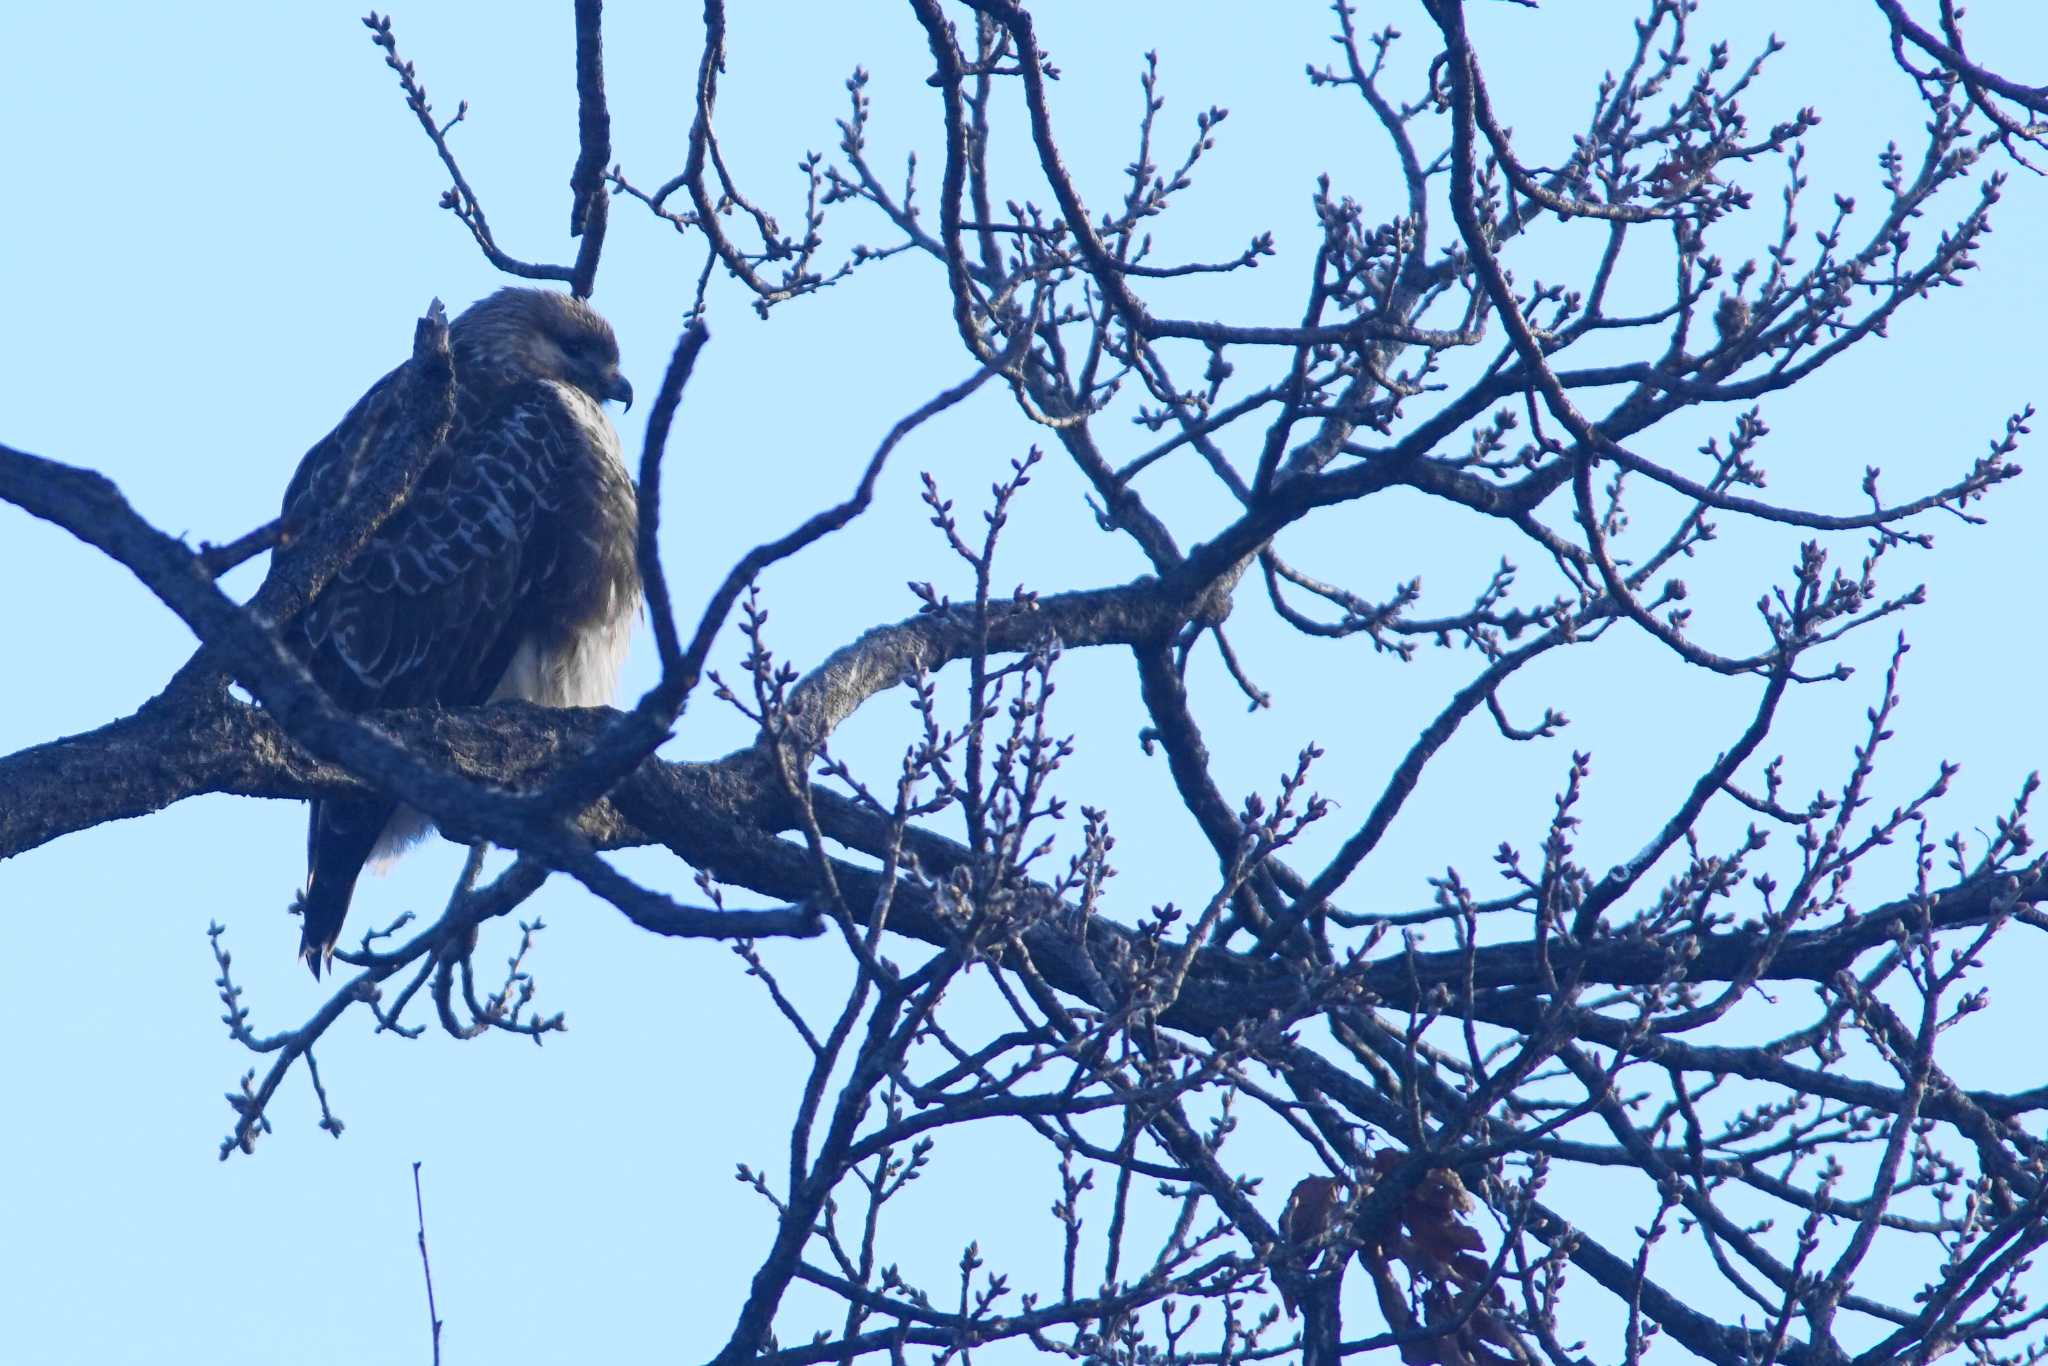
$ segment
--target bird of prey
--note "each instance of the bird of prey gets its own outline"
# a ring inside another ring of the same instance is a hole
[[[348,711],[433,704],[459,707],[510,698],[562,707],[609,702],[642,594],[636,556],[637,498],[603,401],[632,401],[612,327],[584,301],[551,290],[505,288],[471,306],[448,331],[455,400],[452,422],[405,501],[287,628],[287,643],[333,700]],[[303,917],[301,955],[317,978],[330,959],[362,867],[394,857],[428,829],[422,814],[387,799],[315,799],[310,809],[307,883],[292,909]],[[400,366],[374,385],[302,460],[284,497],[284,525],[302,525],[340,498],[390,428],[402,421]]]

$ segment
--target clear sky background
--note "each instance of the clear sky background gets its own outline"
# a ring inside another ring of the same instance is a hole
[[[47,845],[0,870],[0,1362],[424,1361],[426,1345],[409,1167],[421,1160],[449,1361],[690,1360],[720,1344],[771,1226],[732,1164],[782,1165],[797,1053],[763,997],[720,945],[651,940],[572,886],[542,894],[541,1001],[572,1026],[548,1043],[371,1037],[364,1018],[337,1029],[318,1057],[345,1136],[324,1135],[302,1075],[289,1082],[254,1158],[214,1159],[233,1116],[221,1098],[253,1060],[224,1034],[205,928],[222,922],[259,1032],[299,1023],[320,998],[293,957],[305,818],[300,805],[214,797]],[[445,177],[353,11],[346,6],[9,5],[0,23],[0,440],[107,473],[158,526],[223,541],[272,516],[294,461],[409,344],[413,320],[436,295],[456,310],[501,283],[437,199]],[[1356,100],[1308,89],[1302,66],[1333,59],[1325,8],[1182,3],[1044,8],[1067,156],[1085,191],[1106,203],[1130,158],[1143,52],[1161,53],[1171,150],[1211,103],[1233,111],[1195,187],[1161,228],[1163,258],[1219,259],[1272,228],[1282,255],[1220,293],[1235,318],[1278,321],[1297,311],[1317,172],[1382,215],[1399,190]],[[933,264],[905,256],[762,321],[726,289],[671,452],[664,551],[680,604],[699,602],[737,553],[843,495],[890,422],[968,372]],[[1559,742],[1509,748],[1490,735],[1454,744],[1353,896],[1388,910],[1427,902],[1426,876],[1454,863],[1478,878],[1499,839],[1535,845],[1572,748],[1595,753],[1583,861],[1598,868],[1637,848],[1754,703],[1753,687],[1703,678],[1640,642],[1617,639],[1508,690],[1524,721],[1556,704],[1575,720]],[[1870,463],[1894,496],[1949,482],[2024,403],[2048,398],[2039,319],[2048,316],[2048,194],[2019,175],[1971,287],[1910,308],[1893,333],[1766,409],[1774,497],[1847,510]],[[1994,496],[1988,528],[1938,521],[1939,551],[1891,570],[1890,587],[1927,580],[1882,807],[1920,788],[1943,755],[1966,763],[1945,821],[1986,827],[2047,748],[2034,623],[2048,495],[2034,475]],[[937,99],[907,6],[734,6],[720,122],[741,181],[787,224],[801,211],[800,154],[834,149],[851,67],[871,69],[877,164],[916,148],[935,187]],[[397,33],[444,118],[471,101],[454,143],[507,251],[564,259],[574,130],[568,6],[432,3],[396,10]],[[129,712],[190,652],[189,634],[120,569],[51,528],[0,508],[0,753]],[[1444,652],[1401,667],[1360,642],[1302,657],[1247,590],[1236,640],[1279,707],[1245,718],[1207,657],[1196,667],[1224,791],[1266,790],[1309,738],[1331,748],[1317,786],[1342,804],[1305,866],[1361,817],[1397,756],[1474,660]],[[902,583],[951,573],[914,497],[920,469],[968,508],[1037,435],[992,388],[913,438],[862,523],[766,580],[774,644],[799,665],[916,605]],[[1745,106],[1758,126],[1814,104],[1827,120],[1810,139],[1815,225],[1832,189],[1878,201],[1876,154],[1890,137],[1911,148],[1923,121],[1867,5],[1718,2],[1697,20],[1746,58],[1773,24],[1792,44]],[[1065,662],[1058,719],[1081,738],[1064,793],[1112,811],[1123,913],[1206,897],[1211,858],[1134,737],[1142,722],[1123,655]],[[1473,6],[1491,86],[1535,160],[1556,160],[1601,71],[1625,61],[1637,4],[1559,0],[1542,10]],[[973,1237],[1028,1289],[1057,1279],[1042,1250],[1053,1171],[963,1147],[936,1166],[892,1255],[940,1269]],[[616,156],[639,184],[679,170],[699,46],[692,7],[616,4],[606,27]],[[629,377],[651,396],[702,264],[698,248],[620,200],[595,300],[620,329]],[[1420,572],[1436,609],[1461,606],[1492,565],[1459,522],[1411,501],[1364,504],[1321,567],[1368,593]],[[1050,590],[1122,581],[1144,566],[1081,512],[1079,483],[1053,458],[1020,507],[1003,578]],[[1838,782],[1892,637],[1883,627],[1846,652],[1857,677],[1798,697],[1779,730],[1798,794]],[[1954,1038],[1966,1081],[2039,1081],[2008,1043],[2043,1027],[2034,956],[1994,964],[1995,1009]],[[1748,603],[1790,563],[1794,538],[1755,538],[1687,570],[1697,587],[1722,574],[1700,626],[1710,643],[1754,638]],[[2040,80],[2048,17],[2026,0],[1974,6],[1979,49]],[[364,923],[443,898],[460,854],[440,844],[357,894]],[[669,755],[714,758],[747,739],[745,723],[700,696]],[[847,752],[886,757],[903,738],[908,709],[885,697],[848,729]],[[808,992],[836,981],[835,949],[826,940],[773,955]],[[1160,497],[1189,541],[1228,512],[1194,489]],[[831,241],[891,242],[878,220],[840,209]],[[1721,412],[1659,440],[1670,459],[1734,419]],[[641,852],[622,864],[687,895],[674,861]],[[1754,170],[1758,234],[1775,225],[1777,172]],[[1397,6],[1411,68],[1428,50],[1421,11]],[[501,961],[511,927],[494,927],[479,963]],[[637,450],[645,408],[619,422]],[[643,641],[628,686],[651,674]]]

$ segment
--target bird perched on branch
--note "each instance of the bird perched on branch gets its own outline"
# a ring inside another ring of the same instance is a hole
[[[455,395],[452,421],[405,501],[286,629],[287,642],[337,705],[352,711],[436,704],[454,707],[515,698],[559,707],[609,702],[640,600],[636,495],[603,402],[632,400],[613,330],[587,302],[547,289],[505,288],[471,306],[448,329]],[[310,810],[307,883],[292,909],[303,917],[301,955],[317,978],[332,954],[361,868],[396,856],[429,828],[422,814],[387,799],[316,799]],[[406,421],[402,365],[377,382],[302,460],[285,495],[283,526],[299,528],[339,499],[389,433]]]

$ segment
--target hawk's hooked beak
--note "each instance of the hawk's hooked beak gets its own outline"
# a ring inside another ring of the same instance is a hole
[[[614,374],[610,386],[605,390],[604,398],[620,402],[628,412],[635,396],[631,384],[621,375]]]

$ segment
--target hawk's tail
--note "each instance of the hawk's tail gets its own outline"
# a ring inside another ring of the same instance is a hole
[[[393,804],[373,801],[322,800],[312,803],[309,822],[307,886],[294,903],[292,911],[302,916],[302,940],[300,954],[317,980],[330,960],[350,904],[356,880],[392,815]]]

